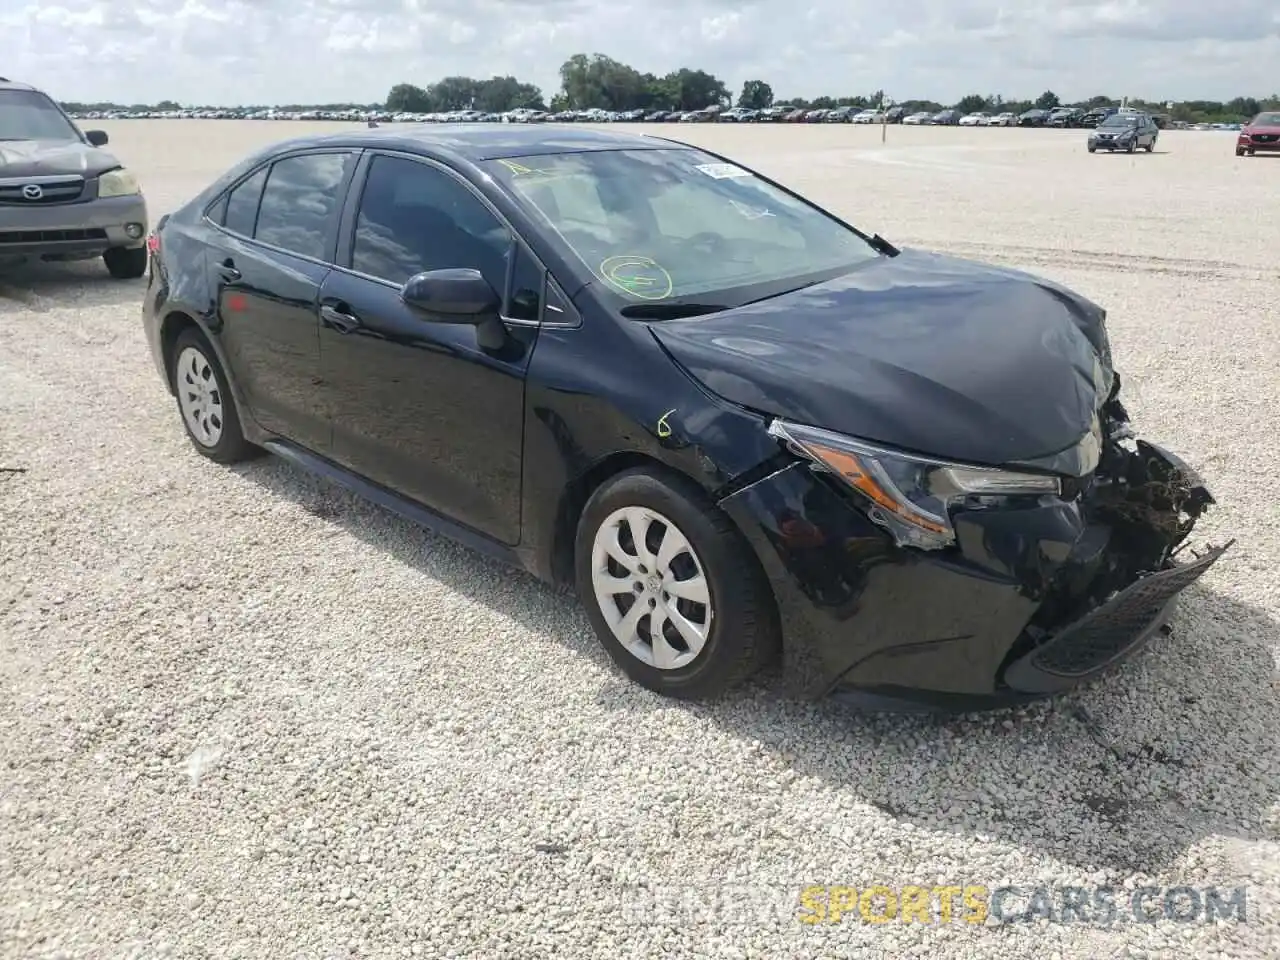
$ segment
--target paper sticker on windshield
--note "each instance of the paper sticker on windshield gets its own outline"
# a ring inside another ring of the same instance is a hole
[[[695,166],[699,171],[716,179],[753,177],[752,173],[731,163],[710,163]]]

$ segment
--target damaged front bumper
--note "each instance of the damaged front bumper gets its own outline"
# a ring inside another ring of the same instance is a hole
[[[1197,473],[1175,455],[1153,444],[1125,439],[1127,424],[1113,421],[1098,468],[1058,498],[1045,498],[1034,504],[955,513],[956,547],[941,552],[897,546],[837,481],[798,461],[720,501],[752,545],[772,584],[783,624],[785,673],[793,693],[809,698],[849,692],[878,705],[967,710],[1005,706],[1053,695],[1100,674],[1139,650],[1168,620],[1178,595],[1218,560],[1231,544],[1208,550],[1188,562],[1179,555],[1196,521],[1214,499]]]

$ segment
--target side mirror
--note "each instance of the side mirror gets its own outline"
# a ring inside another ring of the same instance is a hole
[[[441,321],[479,324],[498,315],[501,305],[501,298],[479,271],[471,268],[452,268],[429,271],[414,275],[402,286],[401,299],[407,306],[435,315]]]
[[[90,145],[97,147],[105,146],[109,141],[108,135],[105,131],[99,130],[91,130],[86,132],[85,136]]]

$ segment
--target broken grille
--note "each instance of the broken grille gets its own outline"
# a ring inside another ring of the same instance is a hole
[[[1139,640],[1172,598],[1198,579],[1229,548],[1228,544],[1211,550],[1195,561],[1150,575],[1134,583],[1060,633],[1037,651],[1032,659],[1034,665],[1045,672],[1066,677],[1079,677],[1099,670],[1122,655]]]

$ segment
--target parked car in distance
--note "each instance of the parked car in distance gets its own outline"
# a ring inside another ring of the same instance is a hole
[[[960,119],[960,115],[959,111],[952,109],[948,109],[937,112],[930,119],[931,124],[938,125],[958,125]]]
[[[0,77],[0,261],[74,261],[101,258],[112,278],[133,279],[141,277],[147,268],[145,241],[149,222],[146,202],[135,176],[107,149],[108,135],[100,130],[82,131],[52,98],[37,88]]]
[[[1084,115],[1084,110],[1074,107],[1060,107],[1052,110],[1046,120],[1046,126],[1058,128],[1078,128]]]
[[[1010,112],[1001,112],[989,118],[986,126],[998,126],[1009,127],[1017,125],[1018,116]]]
[[[831,109],[821,118],[823,122],[831,123],[836,122],[846,123],[851,122],[858,108],[846,105]]]
[[[1149,153],[1153,151],[1159,135],[1159,129],[1147,114],[1135,113],[1115,113],[1104,120],[1090,132],[1087,142],[1088,152],[1093,153],[1099,150],[1110,152],[1121,151],[1133,153],[1138,149],[1144,149]]]
[[[761,110],[758,117],[759,122],[779,122],[796,109],[793,106],[784,104],[767,107]]]
[[[1048,117],[1048,111],[1037,109],[1031,109],[1019,115],[1018,120],[1018,126],[1029,127],[1040,127],[1045,125]]]
[[[894,106],[885,111],[885,122],[890,124],[901,123],[906,114],[905,109],[900,106]]]
[[[852,122],[858,124],[878,124],[884,122],[885,113],[876,109],[865,109],[853,116]]]
[[[932,121],[933,114],[926,111],[919,111],[904,117],[902,121],[903,125],[929,125]]]
[[[1267,111],[1258,114],[1238,132],[1235,150],[1235,156],[1253,156],[1259,152],[1280,152],[1280,111]]]
[[[1109,116],[1113,115],[1117,112],[1117,108],[1113,107],[1107,107],[1103,108],[1094,108],[1086,112],[1080,119],[1080,126],[1083,128],[1094,128]]]
[[[1100,306],[1059,284],[1010,269],[893,246],[720,154],[622,131],[522,126],[431,128],[365,128],[295,139],[252,154],[156,225],[142,317],[150,353],[194,450],[220,464],[250,458],[263,448],[420,523],[577,593],[605,651],[635,682],[672,697],[713,697],[777,657],[797,693],[817,697],[840,690],[945,709],[979,709],[1048,696],[1095,676],[1137,649],[1165,621],[1174,598],[1219,558],[1226,545],[1182,563],[1173,556],[1213,498],[1193,469],[1157,445],[1132,438]]]
[[[959,125],[966,126],[984,126],[988,124],[990,117],[986,112],[979,111],[962,116],[959,121]]]

